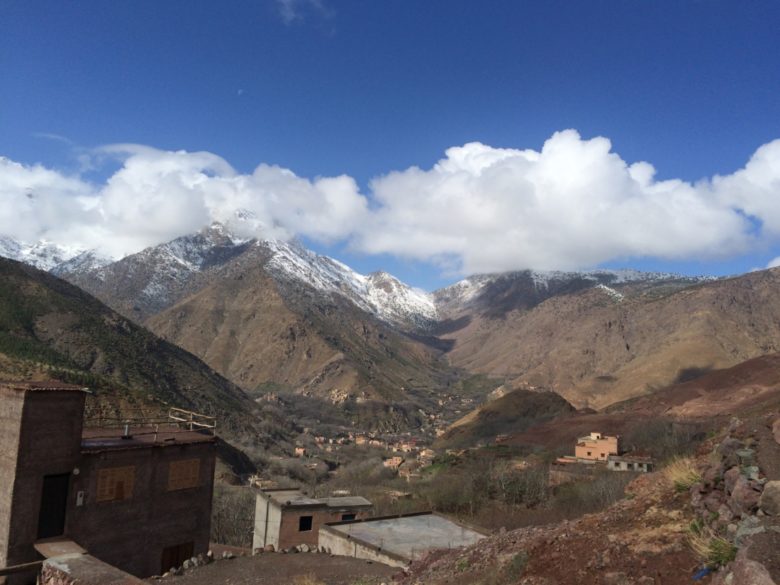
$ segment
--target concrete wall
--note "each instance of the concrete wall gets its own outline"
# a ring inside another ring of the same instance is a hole
[[[67,535],[99,559],[134,575],[144,577],[161,573],[163,548],[193,542],[195,555],[208,552],[215,457],[215,445],[210,442],[85,453],[81,462],[80,473],[73,480],[66,529]],[[132,497],[126,500],[96,502],[98,472],[101,468],[135,466],[135,479]],[[168,471],[170,462],[196,458],[200,460],[198,487],[168,492]],[[83,492],[83,505],[76,506],[79,492]]]
[[[253,536],[253,550],[263,548],[267,545],[273,545],[275,550],[279,550],[279,529],[281,522],[281,507],[267,498],[257,495],[256,500],[254,533]]]
[[[407,567],[408,561],[398,556],[353,538],[349,538],[345,535],[328,529],[328,527],[324,526],[319,530],[319,546],[329,553],[340,556],[346,556],[373,561],[396,567]]]
[[[83,409],[85,394],[81,392],[61,391],[25,391],[19,439],[19,456],[16,467],[11,509],[6,563],[10,565],[22,564],[39,558],[32,544],[37,540],[38,522],[44,476],[71,473],[78,464],[81,438]]]

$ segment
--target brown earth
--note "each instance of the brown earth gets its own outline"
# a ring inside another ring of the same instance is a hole
[[[519,529],[490,537],[467,549],[439,552],[413,565],[411,574],[401,582],[405,585],[463,585],[481,583],[510,583],[542,585],[582,585],[616,583],[680,585],[691,583],[692,574],[701,564],[686,545],[687,526],[693,518],[687,493],[677,493],[658,472],[636,478],[628,488],[629,498],[620,501],[605,511],[555,525]]]
[[[189,570],[184,575],[162,579],[148,578],[147,582],[154,584],[193,585],[297,585],[351,585],[358,582],[362,585],[372,585],[391,581],[391,577],[399,570],[379,563],[371,563],[349,557],[340,557],[316,553],[284,554],[268,553],[255,556],[239,557],[228,560],[218,560],[208,565]]]
[[[776,408],[780,405],[780,352],[745,361],[730,368],[710,372],[694,380],[669,386],[652,394],[628,400],[614,405],[601,412],[583,411],[563,414],[549,421],[534,425],[522,432],[512,434],[504,442],[511,445],[533,445],[552,450],[572,444],[577,437],[596,431],[608,434],[626,435],[631,429],[652,419],[663,418],[684,422],[704,423],[711,428],[721,427],[733,416],[749,416]],[[511,416],[513,411],[505,409],[504,416]],[[481,430],[469,429],[473,433],[484,434]],[[471,425],[481,420],[474,416]]]

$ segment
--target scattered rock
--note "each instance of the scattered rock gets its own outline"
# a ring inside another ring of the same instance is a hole
[[[760,486],[748,480],[744,477],[740,476],[737,481],[731,494],[728,504],[735,515],[743,515],[748,514],[754,510],[758,505],[761,494]]]
[[[742,546],[744,543],[746,538],[753,535],[761,533],[766,530],[759,519],[753,516],[749,516],[741,521],[737,528],[734,541],[737,546]]]
[[[780,481],[775,480],[767,483],[765,485],[758,504],[761,510],[766,514],[776,516],[780,515]]]
[[[741,475],[740,467],[734,466],[727,470],[724,474],[724,483],[727,494],[731,494],[735,486],[737,481]]]
[[[263,549],[265,553],[266,552],[275,552],[275,548],[273,544],[266,544]]]

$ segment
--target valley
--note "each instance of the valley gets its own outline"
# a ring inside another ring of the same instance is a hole
[[[247,546],[246,530],[236,532],[230,509],[252,514],[246,484],[262,490],[297,484],[314,497],[343,492],[369,498],[376,515],[395,515],[432,509],[489,530],[518,530],[533,537],[546,524],[562,525],[619,503],[634,474],[606,472],[561,487],[551,483],[553,464],[572,452],[572,445],[594,431],[621,437],[623,453],[660,464],[695,451],[708,438],[723,432],[733,417],[751,417],[780,408],[780,306],[774,294],[780,274],[776,269],[719,279],[631,271],[557,272],[525,271],[473,276],[430,294],[415,289],[382,272],[365,276],[336,261],[304,249],[300,244],[239,238],[220,224],[113,262],[92,251],[66,253],[39,245],[32,251],[4,240],[4,251],[48,270],[2,258],[0,367],[3,377],[18,379],[56,378],[92,387],[88,410],[101,420],[134,409],[150,416],[171,405],[217,416],[221,437],[214,527],[235,546]],[[452,571],[439,563],[434,571]]]

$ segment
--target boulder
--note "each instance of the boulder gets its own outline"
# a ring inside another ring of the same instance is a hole
[[[745,515],[750,513],[757,508],[761,494],[760,485],[755,482],[748,481],[744,476],[740,476],[737,481],[734,487],[728,502],[729,507],[735,515]]]
[[[724,474],[724,482],[726,493],[730,495],[733,490],[735,485],[741,474],[739,466],[733,466],[727,470]]]
[[[743,447],[743,443],[737,439],[732,437],[728,437],[720,443],[716,449],[717,454],[724,460],[724,465],[727,467],[731,467],[739,464],[739,458],[736,453],[740,449]]]
[[[760,508],[765,514],[775,516],[780,515],[780,481],[775,480],[767,483],[765,485],[758,504]]]
[[[263,548],[264,552],[275,552],[275,548],[273,544],[266,544]]]

